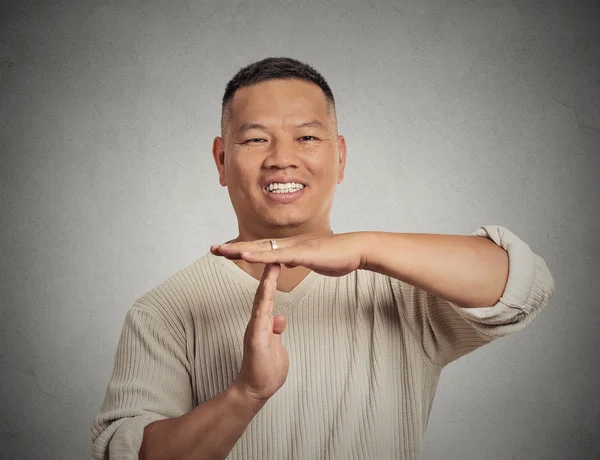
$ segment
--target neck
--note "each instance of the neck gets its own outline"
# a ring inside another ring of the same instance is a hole
[[[278,239],[287,238],[307,234],[312,234],[318,236],[325,236],[333,234],[328,221],[327,224],[317,227],[312,227],[312,228],[303,226],[299,227],[278,227],[274,226],[267,229],[249,228],[238,223],[238,236],[231,242],[250,241],[269,239]]]

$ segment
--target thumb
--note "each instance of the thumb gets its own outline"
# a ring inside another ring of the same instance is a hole
[[[287,321],[284,315],[278,315],[273,318],[273,333],[276,334],[281,334],[284,332],[286,325]]]

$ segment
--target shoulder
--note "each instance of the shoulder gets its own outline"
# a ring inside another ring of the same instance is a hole
[[[218,269],[211,260],[209,252],[187,266],[177,271],[162,282],[141,296],[137,298],[132,307],[133,309],[142,310],[155,317],[172,329],[175,336],[184,333],[191,320],[191,309],[196,308],[206,289],[206,285]]]

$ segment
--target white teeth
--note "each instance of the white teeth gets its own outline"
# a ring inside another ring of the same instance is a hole
[[[305,186],[302,184],[290,182],[291,183],[272,183],[265,187],[267,190],[273,193],[287,193],[303,189]]]

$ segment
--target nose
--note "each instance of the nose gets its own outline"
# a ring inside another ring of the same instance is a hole
[[[293,140],[282,138],[278,138],[273,141],[268,155],[265,159],[264,164],[264,168],[272,168],[285,169],[291,167],[298,167],[298,161],[297,146]]]

